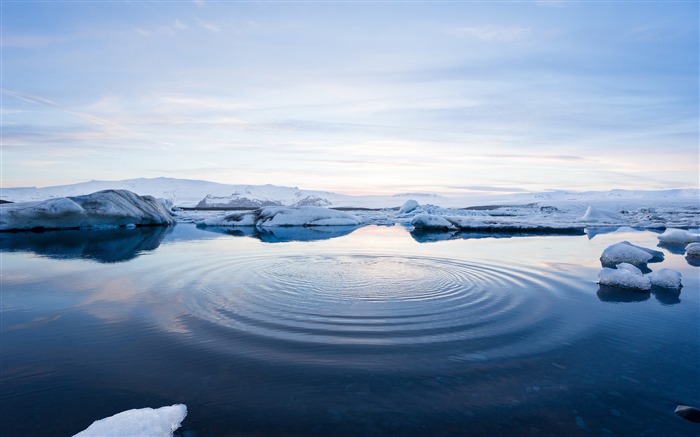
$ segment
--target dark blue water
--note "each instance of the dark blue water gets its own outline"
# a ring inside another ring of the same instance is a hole
[[[179,223],[175,228],[0,234],[0,253],[2,257],[0,397],[0,433],[4,436],[72,435],[96,420],[128,409],[185,403],[189,412],[178,435],[684,435],[699,435],[700,425],[688,422],[672,413],[677,404],[700,405],[700,316],[698,267],[690,265],[676,248],[662,248],[667,258],[650,269],[672,268],[684,274],[682,292],[655,289],[649,294],[598,288],[596,282],[602,249],[623,239],[652,249],[658,242],[654,233],[632,231],[583,236],[535,236],[506,238],[461,234],[456,238],[412,234],[400,227],[251,230],[217,232]]]

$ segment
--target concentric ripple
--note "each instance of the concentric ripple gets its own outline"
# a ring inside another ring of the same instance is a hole
[[[546,276],[528,267],[456,260],[447,258],[394,255],[329,254],[322,255],[252,256],[206,262],[188,272],[181,296],[188,316],[207,326],[204,337],[237,349],[238,353],[272,354],[278,357],[283,350],[298,352],[302,348],[313,348],[315,354],[347,352],[347,348],[374,348],[373,353],[419,348],[438,349],[452,360],[477,361],[500,356],[526,354],[560,343],[572,334],[570,326],[562,321],[556,308],[568,302],[558,292],[572,287],[564,277]]]

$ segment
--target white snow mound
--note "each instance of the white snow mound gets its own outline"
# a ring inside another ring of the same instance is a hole
[[[17,230],[37,228],[53,229],[91,227],[108,227],[142,225],[163,225],[175,223],[172,217],[162,203],[151,196],[141,196],[126,190],[105,190],[86,195],[52,199],[35,202],[13,203],[0,204],[0,230]]]
[[[320,207],[312,206],[290,207],[272,206],[246,212],[230,214],[226,216],[202,221],[198,225],[211,226],[253,226],[264,227],[287,226],[357,226],[362,224],[362,220],[354,215],[341,211]]]
[[[627,263],[619,263],[615,269],[604,267],[598,275],[600,285],[636,290],[647,291],[651,289],[652,285],[650,279],[644,276],[639,268]]]
[[[683,244],[700,241],[700,236],[681,229],[676,229],[670,228],[666,229],[664,233],[658,236],[659,242],[667,244]]]
[[[626,241],[611,245],[606,248],[601,255],[600,260],[603,265],[608,267],[615,266],[621,263],[627,263],[636,266],[644,266],[655,257],[663,259],[663,253],[653,250],[634,245]]]
[[[671,289],[677,289],[681,288],[681,282],[682,276],[680,272],[666,268],[665,268],[655,272],[649,273],[647,276],[651,282],[652,285],[654,286]]]
[[[74,437],[172,437],[174,431],[179,428],[187,413],[187,408],[183,403],[156,409],[146,408],[128,410],[94,422],[86,429],[75,435]]]
[[[691,258],[700,258],[700,243],[689,243],[685,248],[685,253],[686,257]]]

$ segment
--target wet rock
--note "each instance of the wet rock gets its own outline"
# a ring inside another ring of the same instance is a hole
[[[675,410],[674,413],[689,421],[697,423],[700,423],[700,409],[689,406],[682,405],[678,405]]]

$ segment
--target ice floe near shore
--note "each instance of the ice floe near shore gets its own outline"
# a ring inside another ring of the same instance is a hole
[[[640,267],[645,267],[648,262],[658,262],[663,261],[664,257],[663,252],[658,251],[631,244],[627,241],[614,244],[605,249],[600,258],[602,265],[606,267],[613,267],[621,263],[625,263]]]
[[[700,241],[700,235],[694,234],[682,229],[666,229],[664,233],[658,236],[659,242],[665,244],[676,244],[680,245],[689,243],[698,242]]]
[[[346,212],[315,206],[287,207],[274,206],[263,208],[206,219],[198,222],[198,226],[220,226],[243,227],[249,226],[266,227],[311,226],[358,226],[364,223],[361,219]]]
[[[172,437],[174,431],[178,429],[187,414],[187,407],[183,404],[176,404],[171,406],[162,407],[157,409],[147,408],[128,410],[94,422],[86,429],[78,433],[73,437]]]
[[[616,268],[612,268],[604,267],[598,275],[600,285],[605,286],[622,288],[634,290],[649,291],[652,286],[650,279],[643,275],[640,269],[628,263],[619,263]]]
[[[700,259],[700,243],[689,243],[685,248],[685,253],[686,257],[691,258]]]
[[[126,190],[105,190],[90,194],[72,197],[56,198],[38,202],[6,203],[0,205],[0,231],[14,230],[80,228],[89,228],[156,225],[168,225],[175,222],[165,204],[151,196],[141,196]]]

